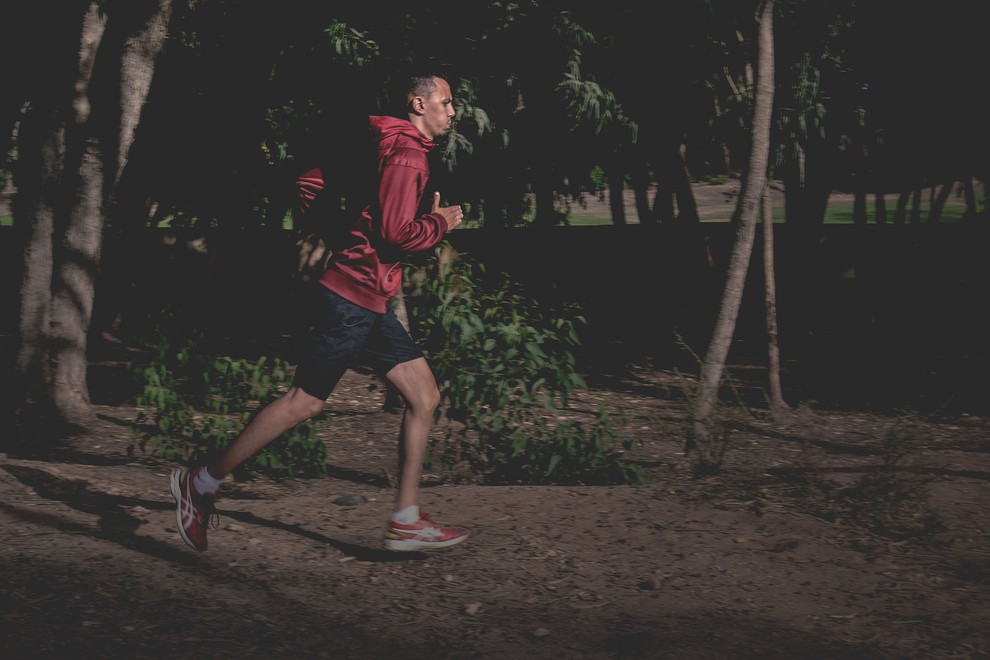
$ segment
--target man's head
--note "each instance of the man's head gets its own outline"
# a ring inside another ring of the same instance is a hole
[[[451,128],[455,110],[449,84],[445,79],[435,75],[413,75],[408,77],[405,92],[405,110],[409,120],[427,137],[434,140]]]

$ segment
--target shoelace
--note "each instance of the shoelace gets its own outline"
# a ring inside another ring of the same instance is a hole
[[[219,514],[215,506],[215,502],[217,498],[208,496],[197,496],[197,507],[200,513],[201,523],[205,529],[211,527],[215,529],[219,528]]]

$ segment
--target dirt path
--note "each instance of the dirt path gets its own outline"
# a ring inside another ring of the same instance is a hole
[[[986,658],[990,652],[990,420],[969,418],[932,423],[826,411],[802,411],[786,424],[770,424],[757,413],[732,435],[722,472],[697,479],[670,430],[683,413],[669,396],[670,374],[638,370],[577,396],[572,414],[590,416],[600,402],[623,405],[643,445],[634,452],[651,479],[644,487],[448,486],[427,474],[423,504],[438,520],[467,527],[473,536],[461,546],[432,554],[390,554],[380,549],[381,530],[392,498],[388,480],[397,416],[381,411],[380,392],[368,390],[368,377],[350,372],[329,403],[335,415],[324,430],[331,478],[282,484],[260,479],[230,485],[221,504],[221,524],[205,553],[191,552],[178,537],[167,482],[169,463],[127,452],[131,407],[101,407],[102,432],[73,440],[72,447],[42,456],[14,452],[0,455],[0,542],[2,644],[7,658],[308,658]],[[899,421],[903,446],[915,444],[915,461],[892,462],[882,440]],[[368,502],[350,507],[334,504],[341,495],[361,495]]]

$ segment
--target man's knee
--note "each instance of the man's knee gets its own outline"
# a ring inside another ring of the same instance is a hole
[[[311,419],[321,413],[325,405],[324,401],[307,393],[303,390],[297,387],[292,387],[286,396],[289,404],[294,416],[303,420]]]
[[[434,376],[424,358],[417,360],[401,363],[387,373],[386,378],[399,392],[409,407],[417,411],[432,413],[439,405],[441,396]]]
[[[441,398],[439,390],[435,382],[432,382],[428,387],[424,387],[424,407],[431,413],[439,406]]]
[[[424,412],[433,413],[439,405],[441,396],[437,385],[432,381],[428,383],[424,383],[406,391],[402,395],[408,407],[414,410]]]

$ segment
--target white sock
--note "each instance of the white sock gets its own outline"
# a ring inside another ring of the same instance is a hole
[[[222,480],[217,480],[209,474],[207,468],[203,467],[202,469],[198,470],[193,478],[193,486],[196,491],[202,495],[210,495],[215,493],[219,490]]]
[[[412,505],[398,511],[393,512],[390,520],[403,524],[411,524],[420,519],[420,510],[418,505]]]

